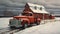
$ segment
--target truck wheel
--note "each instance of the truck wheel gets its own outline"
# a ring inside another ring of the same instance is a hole
[[[15,29],[15,26],[10,26],[11,29]]]
[[[24,29],[28,27],[28,24],[26,23],[21,27]]]
[[[35,23],[38,25],[40,25],[40,22]]]

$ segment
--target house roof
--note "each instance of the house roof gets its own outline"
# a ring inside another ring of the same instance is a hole
[[[30,3],[26,3],[28,4],[30,9],[35,13],[44,13],[49,14],[47,11],[46,12],[44,6],[35,4]],[[34,9],[34,7],[37,7],[37,9]],[[40,10],[40,7],[42,7],[42,10]]]

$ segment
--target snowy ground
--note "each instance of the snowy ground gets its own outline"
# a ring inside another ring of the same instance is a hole
[[[4,28],[8,27],[9,21],[9,19],[12,19],[10,18],[0,18],[0,29],[3,28]]]
[[[53,21],[55,22],[51,22],[44,24],[36,26],[35,26],[28,28],[25,29],[20,31],[21,32],[13,33],[16,34],[60,34],[60,21]],[[9,19],[11,18],[0,18],[0,29],[3,28],[9,27],[8,25],[9,23]],[[58,20],[60,20],[60,18],[55,18]]]
[[[60,21],[53,21],[55,22],[51,22],[41,25],[35,26],[28,28],[26,28],[26,29],[16,33],[14,34],[60,34]],[[60,18],[55,18],[58,20],[60,20]]]

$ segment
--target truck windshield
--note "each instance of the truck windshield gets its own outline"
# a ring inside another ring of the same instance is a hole
[[[32,14],[29,14],[29,16],[32,16]]]
[[[22,15],[31,16],[33,15],[30,13],[25,13]]]

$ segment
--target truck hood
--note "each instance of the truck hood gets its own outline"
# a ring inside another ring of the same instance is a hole
[[[20,19],[27,19],[27,16],[16,16],[12,17],[15,18],[19,20]]]
[[[13,16],[16,18],[26,18],[28,16]]]

